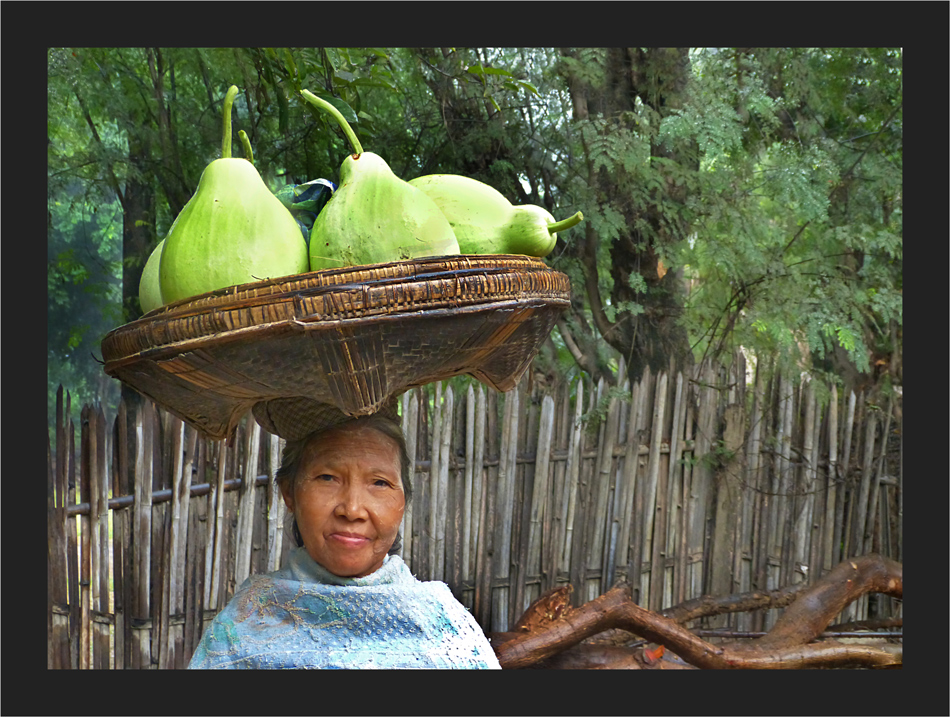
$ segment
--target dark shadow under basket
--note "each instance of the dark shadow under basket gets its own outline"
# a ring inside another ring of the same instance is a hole
[[[461,255],[321,271],[235,286],[167,305],[109,333],[101,342],[106,371],[216,440],[227,436],[245,413],[264,401],[301,397],[334,406],[351,417],[373,413],[409,388],[467,373],[498,391],[513,389],[571,299],[568,277],[534,258],[510,255]]]

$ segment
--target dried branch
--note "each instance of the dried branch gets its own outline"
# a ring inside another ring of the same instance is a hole
[[[535,601],[515,627],[522,632],[491,636],[502,668],[522,668],[536,665],[580,644],[585,639],[607,630],[622,629],[665,647],[693,666],[716,669],[794,669],[810,667],[898,667],[902,661],[901,650],[830,642],[811,644],[846,605],[867,592],[879,592],[902,598],[902,565],[879,555],[870,555],[843,562],[811,587],[794,587],[768,593],[753,593],[721,599],[703,598],[667,610],[665,615],[646,610],[632,602],[628,585],[620,585],[573,611],[567,606],[570,586],[551,591]],[[750,605],[741,609],[754,609],[789,600],[790,604],[770,632],[752,643],[713,645],[678,624],[703,615],[733,611],[739,605]],[[610,657],[619,666],[631,667],[632,663],[607,645],[586,645],[568,658],[547,662],[548,666],[574,661],[596,665]]]

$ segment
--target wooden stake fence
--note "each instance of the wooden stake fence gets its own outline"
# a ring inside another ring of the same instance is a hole
[[[656,610],[705,594],[729,594],[815,580],[845,558],[871,551],[901,559],[900,412],[894,399],[884,408],[870,405],[868,396],[822,391],[811,382],[757,374],[747,391],[744,364],[729,369],[663,372],[617,388],[582,378],[541,393],[526,378],[514,391],[500,395],[466,378],[416,389],[402,396],[402,422],[414,471],[413,499],[402,524],[403,557],[418,579],[445,581],[487,632],[505,631],[540,593],[570,581],[576,605],[604,593],[618,580],[630,581],[638,604]],[[83,407],[77,453],[69,397],[60,389],[48,456],[49,667],[58,668],[185,668],[205,627],[248,575],[276,570],[292,543],[280,494],[274,483],[282,442],[248,418],[228,441],[212,442],[150,403],[122,405],[110,431],[100,407]],[[704,628],[762,631],[775,622],[777,610],[709,618]],[[843,613],[842,620],[900,615],[899,602],[861,600]]]

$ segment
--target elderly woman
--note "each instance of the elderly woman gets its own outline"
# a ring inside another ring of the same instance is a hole
[[[207,628],[188,668],[500,668],[483,630],[443,583],[417,581],[397,553],[400,546],[399,526],[411,495],[410,466],[399,423],[381,414],[368,417],[344,420],[287,443],[277,478],[284,501],[293,518],[293,532],[296,543],[282,568],[270,574],[250,576]]]

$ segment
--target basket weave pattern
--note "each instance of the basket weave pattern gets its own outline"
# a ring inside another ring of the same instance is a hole
[[[275,399],[301,397],[331,405],[351,416],[370,414],[407,389],[460,374],[470,374],[501,392],[514,386],[570,301],[569,279],[535,258],[496,255],[441,257],[316,272],[232,287],[166,306],[109,333],[101,343],[107,371],[214,438],[225,437],[250,407]]]

